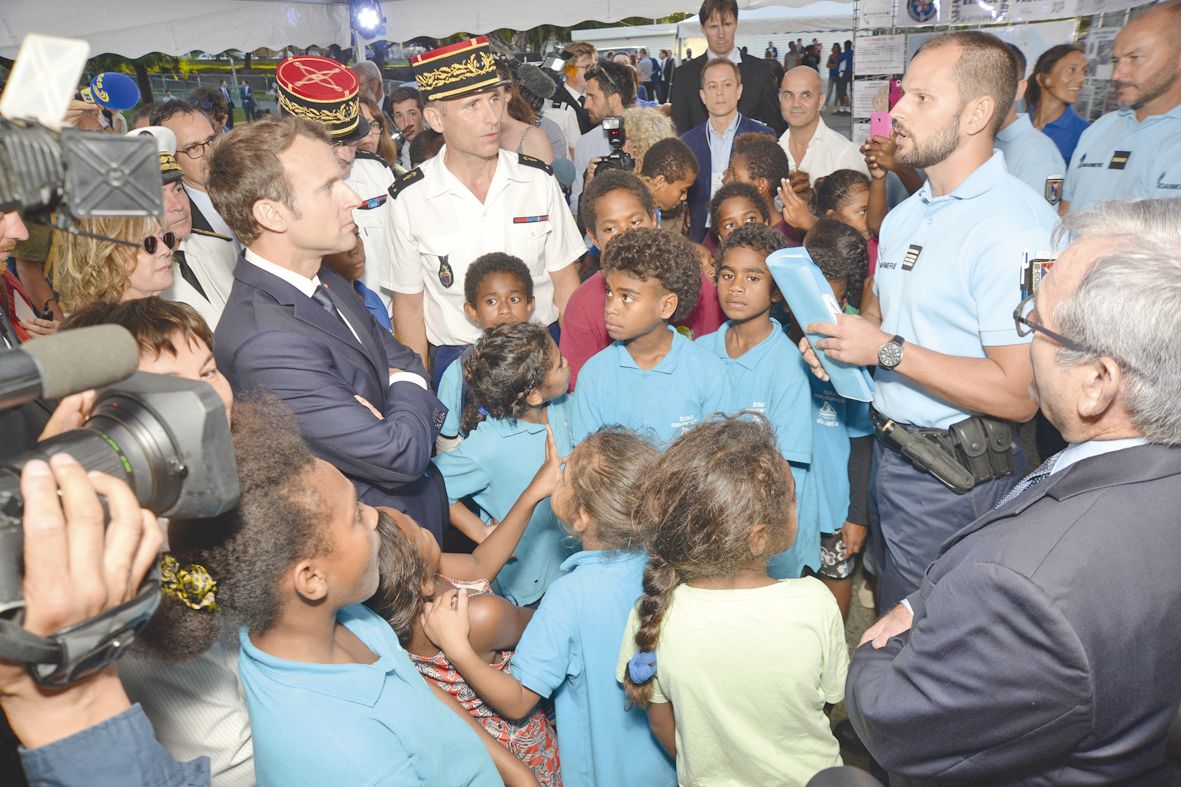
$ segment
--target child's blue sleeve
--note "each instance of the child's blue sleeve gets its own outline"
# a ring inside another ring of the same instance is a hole
[[[573,444],[577,446],[585,437],[598,429],[604,422],[597,395],[598,377],[594,364],[588,362],[581,370],[576,388],[573,395],[573,414],[571,419]]]
[[[797,357],[786,356],[786,362],[779,364],[779,372],[765,413],[775,430],[780,452],[791,463],[807,465],[812,462],[813,451],[812,402],[811,391],[802,360],[798,360],[798,351],[789,347]]]
[[[462,370],[462,363],[458,359],[447,367],[442,376],[437,394],[437,398],[448,408],[448,412],[440,431],[440,435],[446,437],[455,437],[459,435],[462,412],[462,393],[463,389]]]
[[[714,362],[702,370],[703,401],[702,414],[703,419],[714,413],[726,413],[730,410],[733,399],[732,386],[725,365],[721,360],[714,357]]]
[[[569,678],[581,674],[583,665],[579,656],[573,614],[561,586],[551,586],[521,637],[511,661],[511,671],[524,687],[547,699]]]
[[[450,503],[454,503],[463,498],[481,492],[492,483],[492,478],[484,466],[474,455],[478,446],[469,438],[452,451],[438,455],[432,461],[443,477]]]

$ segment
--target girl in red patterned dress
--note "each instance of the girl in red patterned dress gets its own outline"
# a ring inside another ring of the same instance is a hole
[[[433,536],[400,511],[379,508],[380,564],[380,590],[367,604],[389,621],[419,672],[430,683],[453,697],[479,721],[484,729],[530,768],[542,787],[560,787],[561,781],[557,744],[554,731],[543,709],[537,708],[521,720],[504,719],[481,700],[423,631],[418,620],[426,602],[437,594],[453,588],[466,588],[470,596],[470,644],[494,669],[507,670],[514,649],[534,610],[518,607],[491,592],[488,585],[511,556],[538,503],[550,495],[558,482],[560,459],[551,433],[547,440],[547,460],[508,515],[471,554],[442,553]]]

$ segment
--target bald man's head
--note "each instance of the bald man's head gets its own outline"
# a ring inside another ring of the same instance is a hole
[[[824,96],[818,72],[808,66],[798,66],[786,72],[781,83],[780,100],[781,115],[791,129],[813,128],[817,123]]]
[[[1143,116],[1162,114],[1181,103],[1181,51],[1175,43],[1181,39],[1181,0],[1171,0],[1145,10],[1132,19],[1117,35],[1113,51],[1113,79],[1121,105],[1131,107]]]

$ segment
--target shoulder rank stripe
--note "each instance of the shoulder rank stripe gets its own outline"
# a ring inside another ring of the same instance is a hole
[[[210,230],[200,229],[202,228],[192,227],[192,233],[195,234],[213,238],[229,242],[232,242],[232,238],[226,236]]]
[[[551,166],[543,161],[537,158],[522,153],[518,155],[518,160],[520,164],[542,170],[550,175],[554,174]]]
[[[393,184],[389,188],[389,193],[391,197],[395,198],[407,187],[423,179],[425,174],[417,167],[396,177]]]

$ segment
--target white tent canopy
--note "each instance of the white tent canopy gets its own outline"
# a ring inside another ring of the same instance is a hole
[[[854,6],[852,2],[845,3],[824,0],[820,2],[803,2],[790,4],[785,3],[741,10],[739,16],[738,34],[740,38],[760,37],[766,40],[789,35],[830,31],[845,31],[853,29]],[[677,36],[682,39],[702,38],[700,22],[694,18],[679,23]]]
[[[347,6],[330,0],[91,0],[5,0],[0,5],[0,56],[13,58],[25,34],[35,32],[87,40],[93,54],[114,53],[133,58],[157,51],[176,56],[198,49],[215,53],[231,49],[250,51],[262,47],[278,50],[287,46],[350,45]],[[556,3],[541,3],[531,0],[392,0],[381,3],[387,20],[386,39],[400,42],[420,36],[445,37],[461,32],[479,34],[500,28],[523,30],[542,24],[573,25],[586,20],[612,21],[635,16],[655,18],[677,12],[695,12],[699,4],[696,0],[562,0]],[[742,25],[775,8],[746,10],[769,5],[768,0],[740,0]],[[833,6],[837,3],[811,3],[807,0],[778,0],[776,6]],[[694,19],[689,37],[701,35]],[[803,30],[833,29],[813,26]]]

